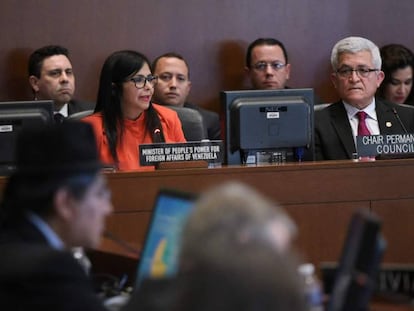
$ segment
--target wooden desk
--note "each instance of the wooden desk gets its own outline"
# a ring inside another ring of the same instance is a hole
[[[414,189],[413,185],[414,167],[414,159],[368,162],[334,161],[259,167],[229,167],[206,169],[200,168],[176,170],[162,170],[150,172],[107,173],[110,187],[113,193],[114,214],[108,218],[107,229],[137,248],[141,246],[149,219],[154,199],[159,187],[168,187],[195,192],[200,192],[213,185],[230,180],[239,180],[256,188],[264,194],[282,204],[298,225],[299,231],[297,246],[307,260],[317,264],[323,261],[334,261],[338,259],[344,240],[348,223],[355,208],[366,208],[376,212],[384,220],[383,231],[388,243],[384,261],[399,263],[414,263],[414,248],[412,244],[414,233],[412,226],[414,219]],[[118,253],[123,253],[119,248],[111,246],[108,250]],[[0,189],[6,180],[0,177]],[[103,249],[107,248],[108,243],[104,243]]]
[[[317,264],[322,261],[330,261],[338,259],[351,215],[356,208],[367,208],[376,212],[384,220],[383,231],[388,243],[384,262],[412,263],[414,259],[414,249],[411,245],[414,235],[411,225],[414,220],[414,191],[413,187],[414,167],[414,159],[368,162],[334,161],[259,167],[226,167],[214,169],[200,169],[170,170],[135,173],[116,173],[108,174],[110,187],[113,191],[113,200],[115,207],[115,213],[108,221],[108,229],[128,241],[139,247],[142,243],[156,193],[160,187],[171,187],[187,191],[200,192],[209,187],[227,180],[238,180],[253,186],[266,195],[282,204],[299,226],[298,247],[307,259]]]

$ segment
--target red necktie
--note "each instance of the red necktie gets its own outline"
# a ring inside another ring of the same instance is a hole
[[[367,115],[364,111],[360,111],[357,113],[359,121],[358,124],[358,136],[361,136],[372,135],[367,127],[365,120],[367,116]]]

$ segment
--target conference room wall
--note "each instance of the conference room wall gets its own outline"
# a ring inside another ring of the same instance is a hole
[[[99,72],[104,60],[111,52],[121,49],[137,49],[152,59],[162,53],[169,51],[179,52],[187,59],[191,69],[192,88],[191,100],[201,106],[219,111],[219,91],[249,87],[243,72],[245,50],[249,42],[259,37],[276,37],[286,44],[292,65],[291,87],[314,87],[323,101],[331,102],[337,99],[329,78],[330,69],[329,60],[331,47],[338,39],[350,35],[360,35],[370,38],[380,45],[392,42],[400,42],[414,49],[414,38],[405,31],[413,28],[412,0],[391,1],[387,0],[345,1],[333,0],[224,0],[196,1],[179,0],[169,1],[140,1],[132,0],[114,1],[104,0],[70,1],[66,2],[49,0],[7,0],[0,3],[0,24],[1,34],[0,57],[0,100],[30,99],[32,95],[27,82],[27,58],[34,49],[47,44],[62,44],[70,50],[77,81],[76,98],[93,101],[96,97]]]

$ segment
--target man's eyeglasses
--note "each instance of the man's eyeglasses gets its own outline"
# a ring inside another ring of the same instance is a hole
[[[273,70],[278,71],[286,66],[287,65],[280,62],[269,62],[271,63],[265,62],[259,62],[255,64],[254,63],[253,68],[256,70],[260,71],[264,71],[266,70],[269,65]]]
[[[342,78],[348,78],[355,72],[359,77],[366,78],[370,75],[371,72],[375,72],[380,70],[378,69],[365,68],[361,67],[362,68],[351,69],[353,68],[345,68],[339,69],[335,72]]]
[[[138,89],[144,88],[146,84],[146,82],[150,83],[153,87],[158,81],[158,76],[154,75],[150,75],[146,76],[146,77],[142,75],[137,75],[129,80],[135,83],[135,87]]]

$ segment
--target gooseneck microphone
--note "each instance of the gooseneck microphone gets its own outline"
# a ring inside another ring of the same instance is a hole
[[[161,132],[159,128],[157,128],[154,130],[154,134],[153,139],[155,143],[162,142],[161,133]]]
[[[140,256],[140,250],[135,247],[131,245],[127,242],[122,239],[111,232],[107,230],[105,230],[103,234],[103,237],[110,240],[120,247],[125,251],[132,254]]]
[[[155,128],[153,133],[153,137],[154,143],[158,143],[165,142],[164,137],[160,129],[159,128]]]
[[[405,133],[407,134],[408,132],[399,115],[396,109],[397,108],[392,108],[392,110],[398,122],[402,128],[404,132]]]

